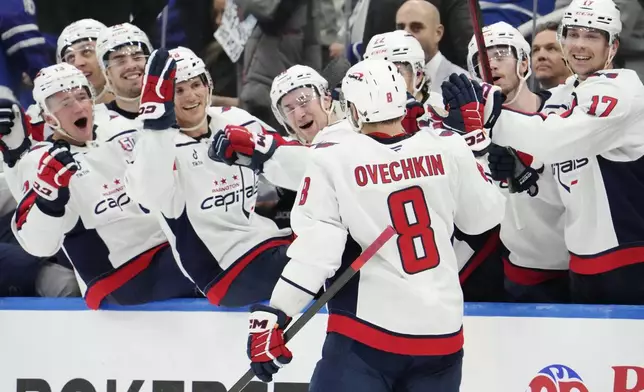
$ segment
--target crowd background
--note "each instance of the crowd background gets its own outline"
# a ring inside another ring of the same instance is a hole
[[[406,10],[417,14],[421,23],[407,26],[396,25],[396,14],[404,9],[405,0],[234,0],[241,20],[253,16],[257,21],[240,58],[233,61],[213,35],[222,26],[222,16],[232,0],[121,0],[99,1],[73,0],[4,0],[0,12],[0,98],[17,99],[26,108],[34,102],[31,93],[32,81],[41,68],[55,63],[56,42],[59,34],[69,24],[82,18],[92,18],[109,26],[127,21],[141,28],[151,39],[155,48],[185,46],[204,59],[214,82],[214,106],[239,106],[280,130],[270,108],[269,90],[273,78],[291,66],[302,63],[321,71],[335,59],[345,58],[352,63],[359,61],[364,46],[374,35],[398,29],[406,29],[418,39],[426,54],[426,71],[432,82],[432,90],[439,91],[441,82],[454,72],[465,72],[468,42],[474,34],[467,0],[427,0],[435,7]],[[477,11],[484,25],[505,21],[518,28],[532,45],[532,73],[530,86],[534,92],[562,83],[570,72],[563,62],[556,38],[557,23],[570,0],[493,0],[479,2]],[[45,260],[27,255],[17,244],[9,225],[16,205],[4,181],[0,183],[0,296],[80,296],[72,269],[63,254]],[[621,10],[623,25],[619,54],[614,60],[615,67],[633,69],[644,77],[644,0],[615,0]]]

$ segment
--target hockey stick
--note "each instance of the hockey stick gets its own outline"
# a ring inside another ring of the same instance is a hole
[[[329,302],[364,265],[370,259],[376,254],[395,233],[395,231],[392,226],[388,226],[376,239],[373,243],[366,248],[358,258],[353,261],[350,265],[328,289],[285,331],[284,338],[285,343],[291,340],[311,319],[324,306]],[[240,392],[251,382],[254,377],[253,371],[249,369],[232,387],[228,392]]]

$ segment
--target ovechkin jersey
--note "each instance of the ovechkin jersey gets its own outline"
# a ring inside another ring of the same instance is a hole
[[[488,182],[462,138],[435,136],[430,131],[390,138],[378,138],[353,132],[338,132],[313,147],[291,217],[292,227],[297,237],[287,252],[291,258],[274,290],[270,304],[291,316],[301,311],[324,284],[332,282],[387,226],[392,225],[397,233],[329,303],[328,331],[339,333],[382,351],[411,355],[445,355],[460,350],[463,343],[462,327],[463,297],[458,278],[458,268],[451,242],[454,223],[469,234],[479,234],[495,224],[487,221],[503,212],[504,200],[497,188]]]

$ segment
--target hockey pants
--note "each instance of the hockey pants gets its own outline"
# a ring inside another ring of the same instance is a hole
[[[322,358],[317,364],[310,383],[310,392],[355,392],[359,391],[380,392],[427,392],[431,391],[452,392],[458,392],[461,385],[463,349],[451,355],[439,356],[409,356],[389,353],[374,349],[342,335],[335,333],[328,333],[323,347]]]

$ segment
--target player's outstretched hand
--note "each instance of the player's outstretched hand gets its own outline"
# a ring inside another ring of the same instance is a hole
[[[247,348],[247,354],[251,362],[251,368],[255,374],[261,381],[268,382],[272,381],[272,376],[282,367],[292,361],[292,352],[285,346],[284,337],[284,330],[290,321],[290,319],[283,311],[264,305],[252,305],[249,323],[249,334]]]
[[[271,158],[278,146],[278,140],[282,138],[277,138],[269,134],[254,134],[244,127],[236,125],[227,125],[224,130],[217,132],[209,149],[209,157],[214,160],[223,162],[229,165],[236,165],[245,166],[259,172],[263,171],[263,166],[266,161]]]
[[[176,64],[166,49],[161,48],[153,51],[149,58],[145,68],[145,72],[143,80],[141,100],[139,110],[139,119],[143,120],[145,129],[156,130],[163,130],[171,128],[176,123],[174,104]]]
[[[37,177],[33,184],[33,188],[37,195],[36,203],[43,212],[54,216],[62,216],[66,205],[69,201],[70,195],[68,188],[72,177],[78,169],[78,165],[69,149],[69,145],[66,141],[57,140],[53,145],[41,158],[38,165]]]
[[[418,119],[425,114],[425,110],[422,104],[416,100],[414,96],[412,96],[408,91],[407,95],[406,114],[402,121],[403,127],[406,133],[411,134],[418,132],[420,128],[419,126]]]
[[[2,152],[3,161],[10,167],[14,166],[23,154],[29,151],[31,146],[31,142],[27,135],[27,125],[22,111],[19,105],[13,101],[5,99],[0,99],[0,152]]]

